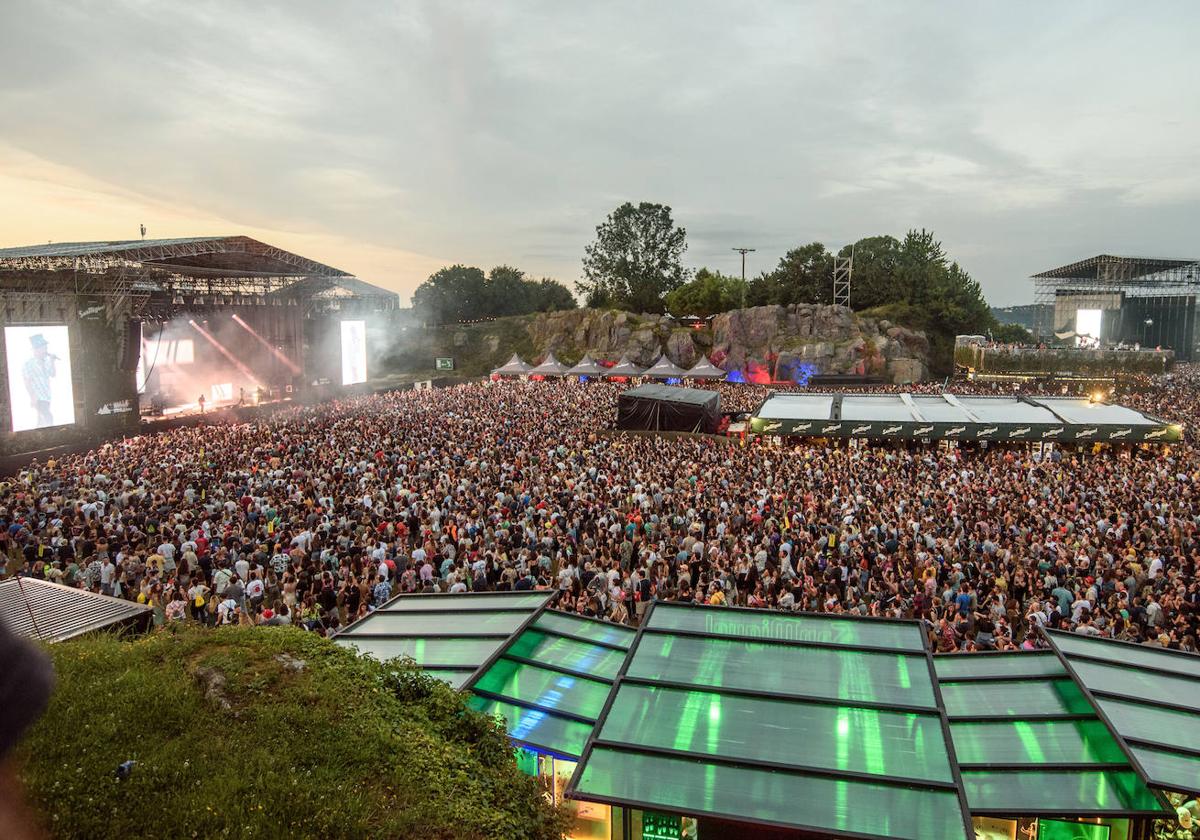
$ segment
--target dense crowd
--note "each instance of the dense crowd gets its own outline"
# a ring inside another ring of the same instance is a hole
[[[36,463],[0,485],[0,575],[29,575],[151,605],[155,623],[295,624],[330,635],[402,592],[558,589],[560,608],[634,624],[652,600],[923,618],[939,650],[1007,649],[1038,644],[1034,627],[1047,626],[1195,651],[1200,597],[1196,573],[1200,547],[1195,501],[1200,453],[1193,445],[1056,452],[1039,459],[1023,448],[955,449],[898,444],[875,448],[807,442],[785,448],[752,439],[662,438],[611,433],[619,384],[556,382],[484,382],[435,391],[397,392],[286,410],[252,423],[193,426],[113,442],[89,453]],[[1186,367],[1127,396],[1126,403],[1195,427],[1200,375]],[[767,395],[765,387],[720,385],[726,404],[753,408]]]

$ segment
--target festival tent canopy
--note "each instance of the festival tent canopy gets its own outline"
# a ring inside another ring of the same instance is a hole
[[[874,439],[983,440],[994,442],[1034,441],[1064,443],[1170,443],[1182,440],[1183,427],[1125,406],[1081,398],[962,395],[802,393],[772,391],[750,422],[753,433],[818,437],[848,437]]]
[[[604,375],[611,377],[624,376],[628,377],[633,376],[641,376],[644,369],[630,361],[628,356],[622,356],[616,365],[606,370]]]
[[[715,433],[720,423],[720,394],[714,391],[657,384],[647,384],[626,391],[619,395],[616,425],[617,430],[636,431]]]
[[[562,376],[568,374],[568,368],[557,360],[553,353],[549,351],[542,363],[529,370],[529,374],[533,375],[554,376]]]
[[[604,374],[606,369],[594,361],[589,354],[585,354],[583,358],[575,365],[566,371],[566,375],[575,376],[598,376]]]
[[[492,375],[511,376],[526,375],[530,370],[530,366],[526,363],[515,353],[506,364],[492,371]]]
[[[673,363],[664,352],[660,357],[653,365],[642,373],[643,376],[654,378],[682,378],[687,375],[687,372]]]
[[[711,363],[707,357],[702,355],[695,365],[686,372],[686,376],[690,378],[707,379],[726,379],[727,373]]]
[[[541,612],[555,593],[539,591],[482,593],[399,595],[368,616],[352,624],[334,638],[337,643],[382,660],[403,656],[411,657],[422,670],[456,688],[462,685],[482,666],[489,662],[514,634],[520,631]]]

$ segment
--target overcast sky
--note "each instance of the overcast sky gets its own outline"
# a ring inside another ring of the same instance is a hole
[[[156,237],[247,232],[408,295],[433,270],[446,263],[509,264],[572,284],[596,225],[623,200],[666,202],[689,233],[688,265],[738,271],[733,246],[755,247],[747,272],[770,268],[787,248],[818,239],[833,249],[862,236],[930,227],[998,306],[1031,301],[1030,273],[1101,252],[1161,256],[1200,256],[1200,63],[1195,48],[1200,2],[946,2],[708,3],[696,2],[510,3],[151,0],[3,0],[0,4],[0,246],[84,239],[135,238],[140,222]]]

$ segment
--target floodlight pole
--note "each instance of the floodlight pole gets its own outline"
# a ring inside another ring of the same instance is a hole
[[[755,252],[755,248],[735,247],[730,250],[741,254],[741,265],[742,293],[742,298],[741,303],[743,310],[746,306],[746,275],[745,271],[746,263],[746,253]]]

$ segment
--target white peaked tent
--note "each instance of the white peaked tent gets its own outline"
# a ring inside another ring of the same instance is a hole
[[[493,375],[510,376],[518,376],[527,374],[530,370],[530,366],[520,359],[519,355],[514,354],[508,362],[502,366],[491,371]]]
[[[615,366],[607,369],[604,373],[605,376],[614,377],[624,376],[629,377],[636,376],[640,376],[644,369],[630,361],[627,355],[623,355]]]
[[[566,375],[573,376],[600,376],[605,372],[605,368],[596,363],[590,356],[590,354],[586,354],[583,358],[566,372]]]
[[[659,358],[650,368],[644,371],[642,375],[651,378],[684,378],[688,372],[674,364],[664,352]]]
[[[707,357],[702,355],[695,365],[686,372],[687,377],[699,379],[726,379],[727,373],[711,363]]]
[[[552,352],[548,352],[542,363],[529,370],[529,374],[533,375],[554,376],[562,376],[567,374],[568,368],[557,360]]]

